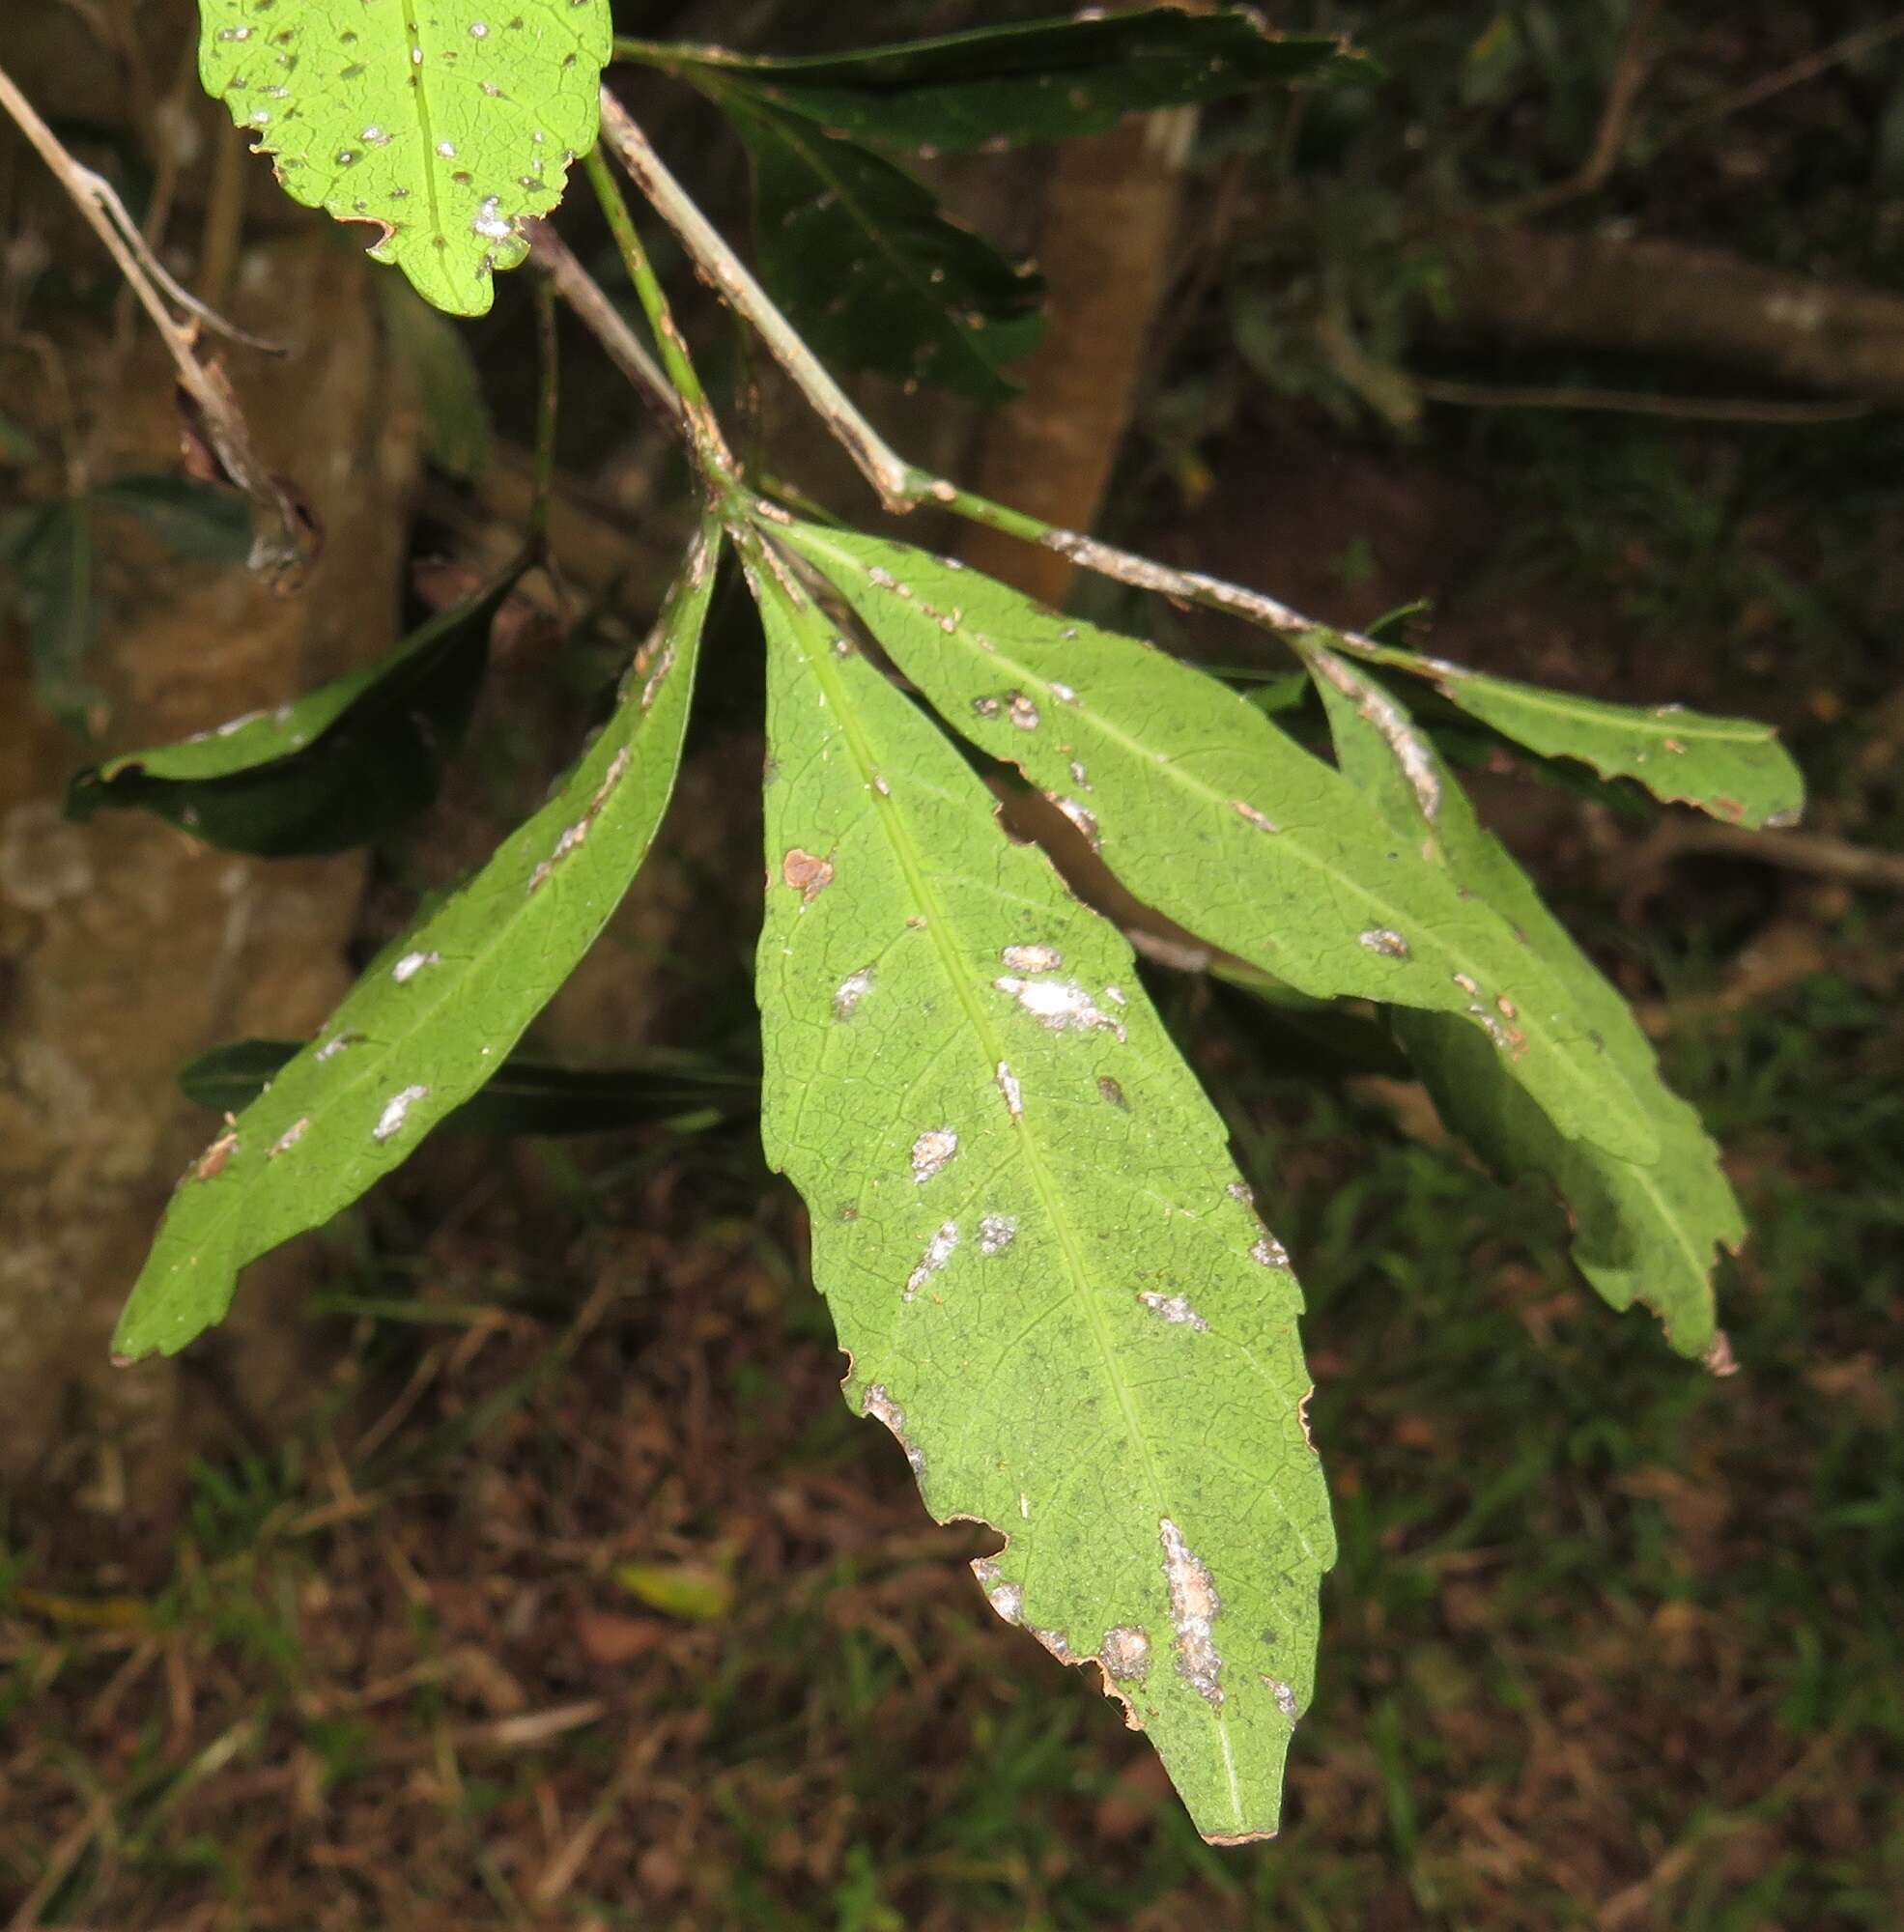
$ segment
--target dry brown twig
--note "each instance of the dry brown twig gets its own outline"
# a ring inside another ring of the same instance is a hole
[[[221,371],[198,356],[195,324],[200,323],[239,341],[269,350],[273,346],[234,327],[184,289],[159,263],[111,184],[72,156],[1,65],[0,105],[19,128],[99,238],[159,334],[218,463],[230,478],[277,525],[277,537],[254,548],[253,566],[287,575],[305,559],[307,523],[284,488],[259,457],[237,401]],[[167,300],[193,319],[183,323]]]

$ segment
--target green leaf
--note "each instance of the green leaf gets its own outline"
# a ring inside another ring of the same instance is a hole
[[[492,423],[473,355],[464,329],[420,299],[404,284],[381,277],[384,294],[383,312],[392,342],[415,377],[422,412],[425,454],[445,474],[466,481],[475,478],[487,465],[492,443]]]
[[[126,753],[76,774],[69,789],[67,815],[82,822],[103,808],[148,810],[219,848],[273,856],[326,853],[361,844],[426,807],[437,795],[445,762],[461,739],[486,669],[491,626],[521,571],[518,563],[475,597],[435,616],[383,663],[346,675],[269,713],[250,713],[173,745]]]
[[[90,501],[85,497],[63,497],[29,506],[10,520],[0,537],[0,557],[13,575],[12,598],[27,632],[33,688],[40,700],[64,723],[82,733],[102,694],[86,679],[86,666],[98,634],[99,614],[94,577],[95,551]]]
[[[763,282],[812,348],[825,356],[905,383],[924,382],[983,400],[1004,400],[1017,389],[1000,371],[1031,351],[1041,332],[1041,277],[1010,266],[982,238],[946,218],[925,187],[882,156],[729,89],[709,90],[730,118],[753,160],[758,265]]]
[[[1107,128],[1131,112],[1209,101],[1270,83],[1371,83],[1381,71],[1332,36],[1272,36],[1253,13],[1236,9],[1196,15],[1174,6],[1037,21],[839,54],[799,58],[753,58],[708,48],[623,42],[617,50],[691,75],[697,69],[745,85],[787,111],[859,137],[928,149],[964,149],[994,142],[1050,141]]]
[[[1379,661],[1432,679],[1435,689],[1458,708],[1543,756],[1583,761],[1605,779],[1633,778],[1662,802],[1689,804],[1723,820],[1754,827],[1795,824],[1805,802],[1804,777],[1771,725],[1754,721],[1712,716],[1670,705],[1650,710],[1614,704],[1479,673],[1455,665],[1398,652]]]
[[[1142,643],[1051,612],[1011,589],[904,545],[796,524],[782,536],[822,570],[939,712],[986,753],[1018,766],[1082,830],[1131,892],[1185,927],[1314,998],[1351,996],[1462,1015],[1562,1131],[1635,1159],[1657,1154],[1656,1135],[1621,1074],[1552,975],[1488,904],[1462,896],[1441,870],[1394,836],[1349,781],[1216,680]]]
[[[1719,1247],[1737,1252],[1746,1232],[1741,1210],[1696,1111],[1670,1092],[1660,1076],[1656,1056],[1626,1002],[1578,949],[1506,850],[1480,826],[1469,800],[1428,740],[1392,695],[1329,652],[1318,651],[1316,682],[1327,709],[1345,775],[1378,803],[1400,836],[1421,845],[1430,862],[1510,918],[1602,1040],[1647,1115],[1662,1148],[1658,1161],[1639,1166],[1558,1134],[1472,1032],[1437,1014],[1397,1012],[1397,1034],[1446,1122],[1504,1175],[1545,1175],[1558,1191],[1573,1219],[1575,1261],[1596,1291],[1617,1310],[1641,1302],[1661,1316],[1670,1347],[1691,1356],[1711,1348],[1716,1333],[1712,1275]]]
[[[740,1118],[757,1108],[758,1076],[723,1070],[693,1059],[656,1056],[650,1064],[611,1068],[571,1068],[512,1052],[485,1086],[440,1122],[439,1132],[489,1136],[560,1136],[615,1131],[657,1122],[678,1122],[691,1117]],[[217,1113],[237,1113],[253,1102],[306,1043],[297,1040],[251,1038],[225,1043],[197,1057],[180,1071],[179,1084],[189,1099]]]
[[[1201,1831],[1214,1838],[1257,1837],[1276,1829],[1284,1755],[1313,1682],[1318,1579],[1334,1558],[1325,1490],[1300,1413],[1310,1386],[1296,1337],[1300,1292],[1230,1163],[1224,1131],[1144,993],[1123,936],[1071,897],[1042,854],[1004,837],[989,793],[951,744],[795,587],[757,573],[769,655],[768,904],[756,976],[763,1019],[763,1144],[808,1200],[815,1274],[850,1360],[848,1401],[899,1437],[936,1519],[977,1518],[1003,1532],[1007,1547],[975,1566],[995,1608],[1068,1662],[1098,1659],[1135,1723],[1149,1732]]]
[[[552,211],[561,197],[567,168],[597,137],[600,76],[612,42],[608,0],[201,0],[200,78],[272,159],[279,181],[295,201],[384,229],[371,255],[399,266],[427,301],[453,314],[484,314],[493,300],[492,271],[515,267],[526,253],[521,221]]]
[[[92,494],[95,504],[133,515],[181,559],[230,569],[246,563],[253,542],[248,500],[238,491],[182,476],[160,473],[126,475],[99,487]]]
[[[0,466],[14,468],[24,467],[39,460],[40,452],[38,444],[31,432],[4,412],[0,412]]]
[[[175,1352],[227,1313],[242,1266],[299,1233],[322,1224],[406,1159],[427,1133],[483,1086],[597,936],[640,866],[662,816],[678,768],[700,633],[711,585],[718,533],[702,531],[651,639],[629,672],[616,712],[549,804],[515,832],[474,877],[372,963],[318,1038],[305,1046],[185,1175],[119,1325],[113,1348],[121,1358]]]

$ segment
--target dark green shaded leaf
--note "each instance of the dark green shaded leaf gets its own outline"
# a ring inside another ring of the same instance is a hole
[[[1696,1111],[1670,1092],[1660,1076],[1656,1056],[1627,1003],[1572,940],[1504,847],[1482,828],[1464,792],[1401,704],[1363,671],[1319,650],[1317,677],[1346,776],[1380,806],[1393,827],[1458,885],[1502,911],[1563,986],[1575,1009],[1600,1038],[1654,1127],[1661,1151],[1658,1160],[1641,1166],[1557,1131],[1470,1032],[1442,1015],[1396,1010],[1397,1035],[1446,1122],[1504,1175],[1540,1174],[1557,1189],[1573,1220],[1575,1261],[1598,1293],[1617,1310],[1641,1301],[1661,1317],[1671,1348],[1696,1356],[1715,1343],[1713,1275],[1718,1248],[1737,1251],[1746,1231],[1741,1210]]]
[[[4,412],[0,412],[0,464],[9,467],[21,467],[36,461],[39,455],[38,444],[29,431]]]
[[[101,694],[86,680],[85,669],[99,628],[91,503],[86,498],[63,497],[30,506],[14,516],[0,534],[0,561],[9,567],[14,609],[27,630],[33,688],[40,700],[64,723],[82,732]]]
[[[744,84],[791,113],[862,138],[939,150],[1058,139],[1106,129],[1130,112],[1209,101],[1269,83],[1372,83],[1381,71],[1332,36],[1272,36],[1253,13],[1236,9],[1208,14],[1157,7],[1024,23],[835,55],[799,58],[753,58],[698,47],[622,43],[619,51],[692,75],[696,69]]]
[[[124,754],[77,774],[69,789],[68,815],[83,821],[101,809],[146,809],[220,848],[276,857],[331,852],[366,842],[427,806],[438,794],[443,766],[462,737],[484,674],[492,622],[521,571],[518,564],[474,598],[435,616],[384,662],[333,681],[271,712],[250,714],[177,744]]]
[[[1034,348],[1042,328],[1040,277],[1012,268],[985,240],[947,218],[924,185],[878,155],[732,89],[710,90],[728,114],[750,153],[754,172],[759,272],[769,290],[811,346],[828,358],[907,383],[924,383],[988,401],[1003,400],[1015,390],[1000,371]]]
[[[425,454],[438,469],[460,480],[471,480],[486,467],[492,443],[492,422],[469,343],[464,329],[395,278],[380,278],[384,314],[393,344],[415,377],[422,414]]]
[[[99,487],[92,494],[96,504],[133,515],[178,556],[189,561],[229,568],[244,564],[251,551],[252,533],[248,500],[238,491],[168,473],[123,476]]]
[[[318,1038],[304,1045],[184,1176],[117,1329],[114,1348],[123,1358],[178,1350],[226,1315],[243,1265],[335,1214],[406,1159],[431,1130],[486,1084],[605,926],[648,852],[677,774],[719,534],[699,535],[653,635],[628,673],[614,713],[549,803],[512,834],[472,879],[421,919],[367,968]]]
[[[755,1075],[719,1070],[685,1059],[657,1058],[653,1064],[611,1068],[570,1068],[513,1052],[481,1090],[441,1120],[440,1132],[492,1136],[549,1136],[607,1132],[696,1115],[740,1118],[757,1109],[758,1081]],[[305,1045],[304,1041],[252,1038],[223,1044],[198,1057],[180,1071],[179,1082],[187,1098],[219,1114],[238,1113],[257,1099],[272,1079]]]

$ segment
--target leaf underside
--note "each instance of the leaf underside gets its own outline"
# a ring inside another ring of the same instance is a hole
[[[783,535],[825,574],[942,716],[985,753],[1018,766],[1089,838],[1130,891],[1193,932],[1315,998],[1354,997],[1456,1015],[1568,1139],[1583,1139],[1625,1159],[1655,1159],[1659,1137],[1621,1072],[1553,974],[1496,910],[1462,892],[1409,841],[1399,838],[1346,779],[1214,679],[1142,643],[1048,611],[1013,590],[911,547],[802,524]]]
[[[377,222],[386,232],[370,253],[401,268],[424,298],[451,313],[482,314],[491,306],[493,271],[516,266],[527,251],[519,224],[556,206],[569,163],[597,138],[600,75],[612,48],[608,0],[201,0],[200,76],[208,95],[225,101],[238,127],[256,135],[290,196],[340,219]]]
[[[679,762],[700,633],[710,592],[719,534],[701,533],[649,641],[630,671],[614,715],[550,802],[507,838],[476,875],[374,961],[325,1027],[185,1175],[119,1325],[113,1348],[122,1359],[177,1350],[225,1316],[242,1265],[339,1211],[408,1156],[429,1131],[483,1086],[597,936],[638,870],[660,823]]]
[[[124,753],[76,774],[69,786],[67,815],[82,822],[103,808],[148,810],[216,847],[276,857],[332,852],[363,844],[426,807],[438,794],[444,761],[462,738],[487,665],[491,625],[522,569],[518,563],[474,596],[432,618],[384,660],[338,678],[272,711],[248,714],[171,745]]]
[[[803,336],[825,356],[905,383],[928,383],[986,401],[1004,400],[1017,388],[1001,372],[1035,347],[1042,327],[1040,276],[1009,264],[983,238],[947,218],[927,188],[879,155],[732,89],[710,87],[748,150],[754,171],[758,265],[763,280]]]
[[[1285,1751],[1312,1686],[1319,1577],[1334,1558],[1326,1492],[1300,1413],[1310,1386],[1296,1334],[1300,1291],[1231,1165],[1222,1127],[1144,994],[1123,938],[1070,896],[1042,854],[1004,837],[989,793],[940,731],[798,590],[756,572],[769,647],[768,908],[757,963],[764,1043],[763,1141],[811,1209],[814,1274],[849,1357],[848,1401],[899,1437],[934,1517],[982,1520],[1006,1535],[1005,1548],[975,1566],[995,1608],[1068,1662],[1097,1660],[1109,1689],[1151,1738],[1200,1829],[1211,1838],[1252,1838],[1276,1829]]]
[[[1512,919],[1598,1034],[1646,1112],[1662,1146],[1660,1160],[1641,1167],[1560,1135],[1510,1080],[1477,1036],[1439,1014],[1401,1011],[1394,1016],[1398,1036],[1446,1122],[1504,1175],[1543,1174],[1564,1201],[1574,1221],[1574,1260],[1594,1288],[1616,1310],[1640,1302],[1659,1314],[1671,1348],[1697,1356],[1714,1342],[1713,1272],[1719,1248],[1736,1252],[1746,1235],[1742,1211],[1695,1110],[1664,1086],[1654,1051],[1624,999],[1576,945],[1510,855],[1480,824],[1469,800],[1401,704],[1365,673],[1324,651],[1318,653],[1316,684],[1327,708],[1339,761],[1347,777],[1377,804],[1403,837],[1422,843],[1432,863]],[[1430,774],[1435,809],[1430,816],[1407,767]]]
[[[677,66],[699,67],[744,84],[788,111],[861,138],[949,151],[993,142],[1049,141],[1103,130],[1130,112],[1208,101],[1268,84],[1365,82],[1380,77],[1377,67],[1331,36],[1272,36],[1251,12],[1234,9],[1200,15],[1171,6],[1026,23],[836,55],[764,59],[675,45],[652,50]]]

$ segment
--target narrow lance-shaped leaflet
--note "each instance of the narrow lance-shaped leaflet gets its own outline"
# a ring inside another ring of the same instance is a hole
[[[1344,773],[1430,861],[1511,917],[1601,1037],[1653,1123],[1662,1151],[1659,1161],[1639,1166],[1557,1133],[1471,1031],[1443,1015],[1401,1010],[1394,1015],[1398,1036],[1447,1122],[1504,1174],[1541,1173],[1555,1186],[1572,1216],[1576,1264],[1605,1300],[1622,1311],[1637,1301],[1655,1309],[1675,1350],[1719,1363],[1730,1358],[1715,1326],[1713,1272],[1718,1248],[1737,1251],[1746,1232],[1742,1212],[1696,1111],[1663,1085],[1654,1052],[1624,999],[1583,954],[1500,843],[1481,827],[1469,801],[1430,742],[1392,695],[1322,645],[1308,652]]]
[[[1211,1838],[1249,1838],[1275,1829],[1285,1750],[1313,1683],[1318,1580],[1334,1557],[1326,1493],[1301,1414],[1310,1387],[1296,1334],[1300,1291],[1229,1159],[1222,1127],[1144,994],[1123,937],[1070,896],[1042,854],[1004,837],[989,794],[935,725],[867,662],[795,584],[758,576],[769,648],[768,909],[757,967],[764,1039],[763,1141],[812,1210],[814,1273],[849,1356],[848,1400],[899,1437],[935,1517],[981,1519],[1006,1534],[1006,1548],[975,1566],[995,1608],[1068,1662],[1097,1659],[1109,1689],[1151,1738],[1201,1830]]]
[[[615,713],[552,800],[506,839],[477,874],[374,961],[324,1029],[210,1147],[183,1179],[114,1337],[121,1359],[181,1349],[227,1313],[241,1267],[296,1235],[323,1223],[403,1161],[431,1128],[481,1088],[602,929],[640,866],[663,815],[679,763],[697,651],[717,559],[720,532],[711,526],[697,536],[653,635],[628,673]]]
[[[1052,612],[1006,586],[917,549],[844,531],[794,525],[781,534],[826,575],[944,717],[983,751],[1017,765],[1086,836],[1130,891],[1191,930],[1313,997],[1357,997],[1460,1015],[1562,1133],[1633,1160],[1654,1159],[1658,1137],[1629,1085],[1564,987],[1498,912],[1457,887],[1393,833],[1352,785],[1219,682],[1137,641]]]

